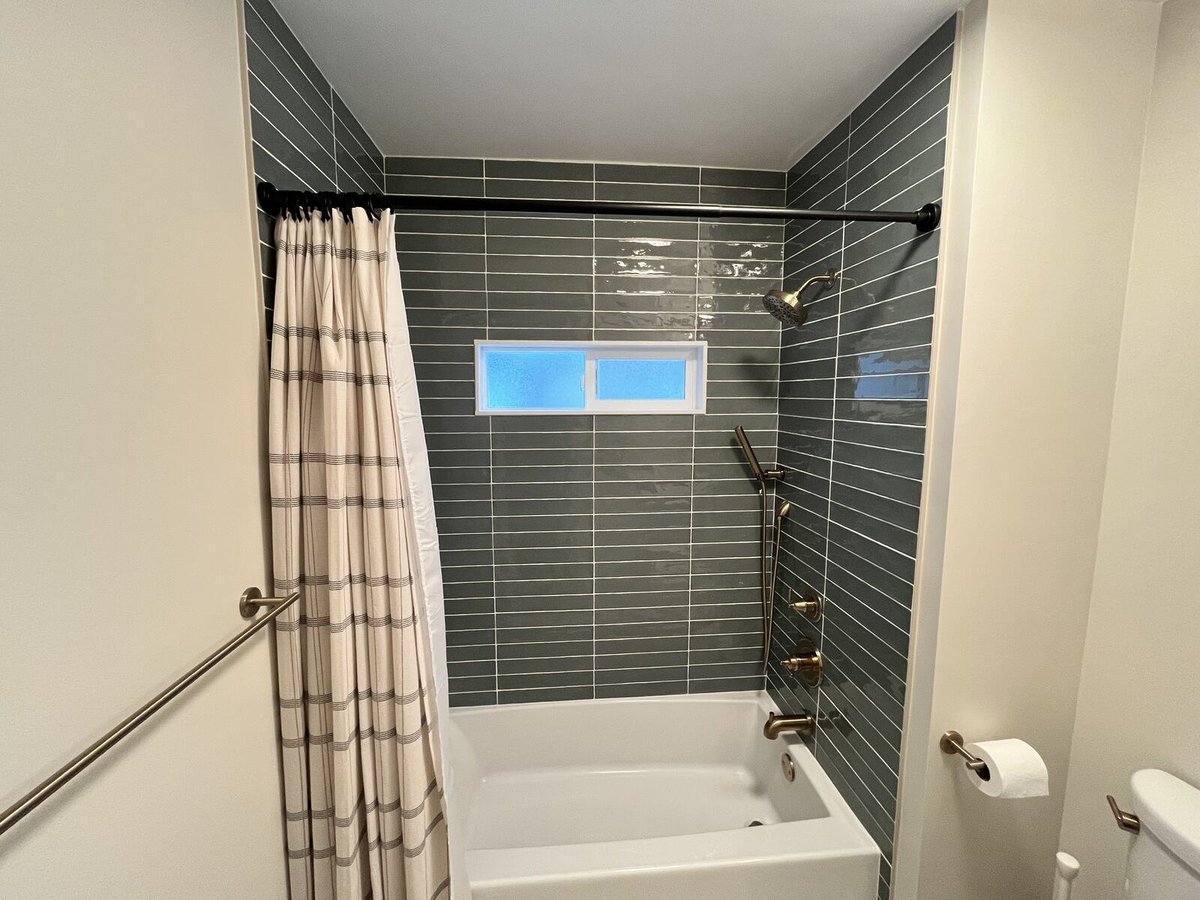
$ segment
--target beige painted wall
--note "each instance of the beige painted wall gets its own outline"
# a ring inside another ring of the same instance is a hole
[[[922,554],[942,562],[938,578],[919,573],[912,686],[904,759],[895,881],[899,900],[1043,900],[1049,896],[1063,800],[1100,516],[1124,294],[1159,11],[1157,5],[1113,0],[995,0],[967,11],[974,30],[964,44],[975,93],[957,97],[949,184],[970,194],[969,221],[953,217],[943,233],[943,258],[953,261],[942,284]],[[973,740],[1020,735],[1040,750],[1050,767],[1051,797],[1017,802],[990,801],[964,783],[961,763],[938,752],[937,736],[952,727]],[[945,327],[945,316],[962,317],[957,333]]]
[[[3,442],[0,490],[5,512],[0,529],[0,807],[10,802],[241,627],[235,600],[244,586],[264,583],[258,443],[261,325],[254,267],[243,111],[238,0],[163,3],[91,0],[82,2],[7,2],[0,14],[3,171],[0,391]],[[269,648],[262,636],[0,841],[0,896],[8,898],[148,898],[279,897],[285,893]]]
[[[1200,786],[1200,596],[1197,554],[1200,549],[1200,366],[1196,345],[1200,322],[1200,1],[1170,0],[1163,9],[1156,70],[1141,174],[1096,566],[1061,841],[1083,864],[1076,895],[1081,900],[1107,900],[1120,894],[1127,848],[1132,839],[1113,825],[1103,795],[1111,793],[1130,808],[1129,775],[1138,768],[1161,768]]]

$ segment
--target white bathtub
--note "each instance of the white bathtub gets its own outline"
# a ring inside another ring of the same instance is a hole
[[[879,851],[810,753],[794,735],[770,742],[761,735],[762,724],[773,705],[764,693],[731,693],[658,698],[556,702],[452,710],[449,734],[455,786],[451,798],[452,829],[465,847],[464,861],[473,900],[642,900],[725,900],[754,897],[810,897],[825,900],[870,900],[876,896]],[[786,751],[795,763],[795,781],[787,783],[780,763]],[[757,819],[764,827],[746,827]]]

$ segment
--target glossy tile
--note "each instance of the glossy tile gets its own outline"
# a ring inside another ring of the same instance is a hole
[[[689,185],[634,183],[635,184],[597,182],[595,188],[595,199],[611,201],[628,201],[679,204],[695,203],[699,202],[699,190],[697,186]]]
[[[756,493],[730,435],[735,423],[747,426],[761,456],[792,470],[777,492],[792,503],[781,559],[781,581],[794,590],[816,589],[828,597],[826,685],[811,691],[777,665],[801,634],[821,639],[822,632],[781,605],[767,685],[782,707],[822,709],[814,749],[834,780],[889,858],[912,596],[938,233],[918,238],[902,225],[775,222],[408,211],[396,217],[397,244],[423,405],[443,553],[452,701],[454,706],[757,688],[759,678]],[[277,17],[266,0],[251,0],[247,10],[256,174],[281,186],[360,190],[365,183],[424,193],[807,206],[884,203],[907,208],[940,197],[952,24],[943,27],[787,173],[687,167],[382,156]],[[473,340],[478,337],[560,339],[695,339],[710,341],[708,416],[474,417]],[[838,290],[808,298],[810,319],[802,330],[782,329],[759,311],[761,293],[831,266],[847,273]],[[269,297],[272,248],[260,246]]]
[[[421,175],[474,178],[483,178],[483,161],[478,159],[413,157],[390,156],[385,158],[385,172],[390,175]]]
[[[884,876],[889,872],[923,462],[938,232],[918,237],[900,225],[792,223],[785,230],[783,281],[791,289],[808,275],[832,267],[844,273],[837,290],[809,303],[810,321],[800,330],[783,333],[780,359],[779,460],[800,475],[778,491],[793,503],[780,555],[783,583],[817,590],[826,597],[826,615],[819,632],[810,632],[826,656],[826,679],[817,696],[798,687],[777,665],[795,637],[809,628],[785,608],[780,609],[784,639],[774,644],[768,688],[782,705],[821,709],[814,746],[819,760],[885,853]],[[950,20],[787,173],[788,204],[913,207],[940,198],[954,20]],[[880,882],[880,898],[888,895],[886,877]]]
[[[699,184],[699,168],[692,167],[657,165],[606,164],[599,163],[595,165],[595,175],[597,182],[610,182],[634,184],[662,184],[695,186]]]
[[[594,180],[594,164],[590,163],[549,162],[526,160],[489,160],[483,161],[484,175],[489,179],[515,179],[539,181],[573,181],[590,182]]]
[[[499,178],[490,176],[484,178],[485,195],[489,197],[533,199],[570,199],[589,200],[595,198],[594,183],[590,180],[530,180],[515,178]]]
[[[334,114],[335,158],[339,173],[339,184],[345,177],[353,187],[346,188],[365,193],[385,191],[385,179],[381,158],[375,149],[373,142],[335,91],[332,95]]]
[[[783,187],[769,188],[730,186],[702,185],[700,191],[700,204],[739,206],[755,208],[771,208],[783,206],[786,195]]]
[[[465,462],[453,444],[437,444],[431,455],[441,529],[455,545],[442,562],[456,603],[474,604],[447,624],[465,635],[461,648],[483,646],[494,620],[502,677],[460,671],[451,689],[477,698],[491,685],[499,702],[523,702],[552,690],[589,691],[592,697],[753,687],[757,640],[756,543],[729,544],[727,529],[736,524],[753,535],[752,506],[728,491],[752,493],[740,463],[728,444],[733,423],[744,422],[761,434],[763,453],[769,453],[776,422],[779,329],[742,300],[781,276],[783,229],[779,224],[536,216],[405,216],[397,225],[397,241],[405,286],[414,296],[411,329],[422,362],[418,377],[432,414],[431,443],[441,430],[455,439],[484,437],[482,468],[465,476],[453,470]],[[701,324],[712,346],[710,416],[503,417],[489,420],[472,417],[473,379],[467,336],[482,325],[489,337],[639,339],[694,338],[701,296],[708,305]],[[390,176],[449,181],[487,176],[488,193],[517,184],[528,194],[590,191],[591,175],[578,165],[404,160],[386,164]],[[641,200],[699,196],[699,169],[598,165],[594,189]],[[716,189],[770,191],[779,178],[725,171],[705,182]],[[574,679],[556,682],[558,665]],[[714,539],[696,542],[695,530]]]
[[[785,188],[785,177],[782,172],[767,170],[748,170],[706,167],[701,170],[701,184],[707,186],[736,187],[771,190],[779,190]]]

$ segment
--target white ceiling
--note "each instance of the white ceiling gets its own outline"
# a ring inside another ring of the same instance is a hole
[[[274,0],[278,9],[385,154],[661,163],[783,169],[800,157],[957,8],[960,0],[352,0]]]

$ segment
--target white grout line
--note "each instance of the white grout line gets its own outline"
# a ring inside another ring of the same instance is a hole
[[[886,618],[883,614],[857,598],[854,594],[831,578],[829,584],[835,585],[848,596],[852,597],[865,610],[872,613],[880,624],[872,626],[865,624],[844,605],[831,597],[826,597],[827,601],[834,606],[844,615],[886,645],[886,642],[881,635],[881,630],[885,629],[904,639],[905,645],[909,635],[909,631]],[[892,598],[888,598],[889,603],[894,604],[898,609],[907,610],[902,604],[896,602]],[[890,651],[903,660],[904,654],[888,646]]]
[[[507,176],[490,176],[490,181],[503,182],[525,182],[541,184],[588,184],[592,183],[596,185],[647,188],[669,187],[674,188],[691,188],[708,187],[730,189],[745,189],[766,192],[778,192],[780,188],[746,187],[739,185],[701,185],[696,182],[648,181],[628,181],[586,178],[582,177],[548,177],[542,178]],[[482,181],[482,176],[475,175],[404,172],[390,172],[391,177],[419,179],[440,179],[466,181]]]
[[[300,148],[281,130],[255,107],[251,103],[251,110],[259,115],[275,132],[283,142],[294,149],[298,155],[306,161],[324,177],[329,177],[326,173],[326,168],[313,160]],[[330,162],[336,174],[336,158],[330,154]],[[254,143],[266,150],[265,146],[256,139]],[[330,180],[336,190],[336,178]],[[273,158],[279,159],[272,153]],[[288,172],[293,171],[289,167]]]
[[[341,186],[338,178],[338,174],[341,168],[337,160],[336,117],[333,106],[333,101],[334,91],[331,83],[329,86],[329,100],[330,132],[333,139],[332,154],[333,164],[333,177],[335,190],[341,190]]]
[[[298,71],[315,91],[320,92],[320,86],[313,82],[305,66],[298,61],[266,19],[258,12],[253,3],[243,4],[250,9],[268,32],[276,41],[282,51],[295,64]],[[310,57],[309,62],[317,69]],[[299,42],[293,33],[291,37]]]
[[[896,599],[879,588],[860,578],[838,563],[833,561],[832,565],[839,571],[843,572],[859,584],[866,588],[869,592],[868,596],[878,597],[878,602],[885,603],[899,611],[911,615],[911,596],[907,599]],[[872,603],[860,596],[860,592],[851,589],[839,581],[831,578],[831,582],[850,597],[865,607],[870,608]]]
[[[597,607],[595,587],[599,582],[595,548],[592,552],[592,565],[593,591],[591,603],[592,621],[592,673],[591,677],[592,697],[596,697],[597,641]],[[596,478],[596,419],[594,415],[591,420],[592,431],[591,440],[591,451],[592,497],[597,495]],[[597,286],[594,259],[593,257],[591,326],[591,339],[596,340],[596,323],[598,316],[596,293]],[[596,215],[591,215],[591,245],[593,256],[597,252]],[[597,529],[596,506],[593,501],[591,520],[593,539]],[[593,165],[593,197],[596,191],[595,180],[596,172]]]
[[[946,141],[944,136],[933,144],[923,149],[908,159],[900,163],[894,168],[861,190],[852,200],[856,200],[887,180],[908,165],[930,151],[941,146],[943,150],[943,160]],[[923,174],[918,181],[904,189],[904,191],[927,179],[929,175]],[[877,204],[873,209],[878,209],[883,204]]]
[[[948,106],[943,105],[927,118],[898,139],[892,144],[851,174],[850,178],[852,181],[873,165],[878,162],[898,147],[906,140],[918,132],[922,128],[948,112]],[[858,153],[867,146],[865,143]],[[893,123],[901,117],[897,116]],[[949,81],[949,76],[944,80]]]
[[[847,267],[843,274],[852,269],[886,253],[912,245],[913,237],[907,237],[892,245],[859,260]],[[794,259],[810,250],[813,245],[810,245],[783,259],[785,266]],[[814,261],[807,261],[801,269],[813,267]],[[834,254],[830,253],[815,261],[818,262]],[[878,234],[882,229],[878,229],[871,234]],[[853,242],[859,244],[862,240]],[[853,246],[849,243],[846,247]]]
[[[334,133],[335,140],[343,144],[343,148],[353,153],[354,148],[346,146],[338,136],[338,130],[335,123],[342,123],[342,132],[350,137],[359,151],[371,161],[373,167],[377,169],[382,183],[386,186],[386,174],[382,165],[375,162],[377,158],[382,162],[382,155],[377,156],[372,148],[364,147],[354,129],[337,114],[336,106],[331,102],[335,124]],[[332,95],[341,101],[340,95],[336,95],[336,91],[332,91]],[[355,120],[354,124],[361,129],[362,125]],[[364,174],[368,175],[372,174],[364,169]],[[341,100],[342,104],[346,106],[345,101]]]
[[[273,159],[283,168],[295,177],[299,183],[303,185],[308,190],[314,190],[305,180],[298,175],[265,146],[256,139],[253,139],[253,145],[256,146]]]
[[[893,823],[893,817],[877,796],[878,792],[869,785],[863,776],[864,766],[860,764],[856,765],[847,760],[835,741],[829,740],[823,743],[824,748],[833,752],[842,762],[846,771],[862,785],[863,790],[878,810],[878,816],[871,817],[881,829],[885,828],[884,823]],[[892,794],[877,778],[873,778],[886,795]],[[860,792],[851,791],[852,795],[861,800]]]
[[[275,62],[262,46],[257,43],[252,36],[247,33],[247,40],[259,51],[274,70],[278,73],[280,77],[296,94],[300,102],[320,121],[323,115],[323,111],[319,111],[313,108],[302,91],[298,89],[292,81]],[[319,89],[314,85],[312,85],[313,90],[319,93]],[[307,76],[301,69],[301,73],[308,80]],[[284,48],[285,55],[288,52]]]
[[[818,159],[813,162],[809,167],[802,172],[798,174],[793,178],[788,178],[788,183],[786,187],[788,193],[799,182],[832,154],[841,149],[847,144],[849,131],[847,128],[847,136],[843,138]],[[827,175],[822,176],[822,180],[830,174],[837,170],[832,170]]]
[[[880,689],[883,694],[890,697],[890,691],[887,684],[882,684],[872,676],[870,672],[851,658],[849,661],[854,667],[862,672],[870,684]],[[872,660],[882,668],[886,670],[888,667],[848,635],[845,635],[845,642],[850,644],[862,652],[863,657]],[[875,708],[886,715],[885,711],[864,690],[864,694]],[[834,641],[840,646],[844,646],[843,642]],[[896,705],[902,707],[901,702]]]
[[[250,4],[244,4],[247,5],[275,40],[283,52],[294,64],[309,85],[320,94],[320,87],[313,82],[306,69],[292,54],[276,32],[260,13]],[[301,93],[287,76],[274,62],[266,51],[247,32],[246,39],[251,41],[283,79],[297,94],[303,103],[311,109]],[[380,158],[379,175],[384,176],[384,169],[382,165],[383,155],[377,151],[373,153],[370,148],[363,147],[357,136],[352,129],[346,128],[347,132],[351,134],[355,142],[364,153],[374,162],[376,156]],[[332,119],[338,119],[333,102],[333,97],[336,93],[331,83],[327,83],[330,93],[330,99],[329,103]],[[331,124],[331,133],[336,141],[336,128]],[[316,67],[310,56],[309,63]],[[361,123],[355,123],[361,130]],[[287,105],[280,103],[287,109]]]
[[[850,135],[852,136],[881,111],[886,108],[889,102],[900,94],[904,89],[932,66],[953,50],[953,43],[951,43],[934,57],[900,86],[891,95],[876,106],[875,110],[856,126],[851,122]],[[881,128],[874,133],[878,134]]]
[[[280,106],[296,123],[306,133],[320,146],[322,142],[321,138],[313,134],[296,114],[292,110],[287,103],[276,94],[252,69],[248,69],[249,73],[263,90],[273,98]],[[252,107],[282,134],[282,129],[264,112],[258,109],[251,103]],[[332,131],[329,135],[330,142],[334,140]]]
[[[493,419],[488,416],[488,487],[489,521],[491,528],[491,539],[489,543],[491,550],[492,585],[495,583],[496,553],[495,526],[496,521],[494,479],[492,475],[492,461],[494,457]],[[489,279],[487,273],[488,226],[489,222],[488,215],[483,213],[483,238],[485,254],[484,263],[485,272],[483,297],[484,301],[485,324],[484,333],[485,339],[490,338],[491,301]],[[499,704],[499,664],[498,624],[499,618],[496,593],[494,586],[492,591],[493,661],[493,676],[495,680],[495,702]]]
[[[941,176],[944,171],[944,166],[943,166],[932,172],[925,174],[916,182],[901,189],[891,196],[874,205],[872,209],[877,210],[890,204],[903,194],[907,193],[930,179],[936,177]],[[940,202],[942,197],[930,198],[927,202]]]

